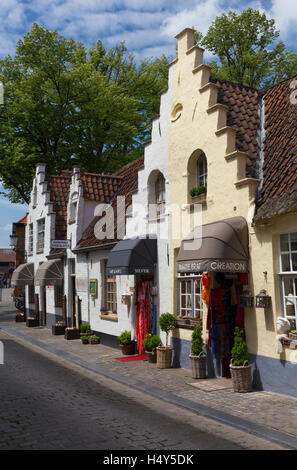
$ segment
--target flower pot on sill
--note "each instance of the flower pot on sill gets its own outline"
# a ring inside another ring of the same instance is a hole
[[[206,377],[206,356],[204,352],[202,352],[197,356],[189,355],[191,367],[191,370],[192,378],[197,379],[205,379]]]
[[[156,350],[152,351],[145,351],[145,354],[147,358],[149,363],[156,363],[157,359],[157,355]]]
[[[134,342],[130,342],[125,344],[120,344],[120,348],[122,352],[123,355],[133,355],[134,353]]]
[[[75,328],[67,328],[66,327],[64,336],[66,340],[80,339],[80,333],[79,329]]]
[[[66,326],[58,325],[52,325],[52,334],[55,335],[64,335],[65,333]]]
[[[244,393],[251,392],[252,390],[251,366],[246,360],[243,366],[234,366],[232,365],[232,361],[231,359],[230,369],[231,375],[233,382],[233,390],[236,392]]]
[[[157,367],[161,369],[167,368],[171,368],[172,354],[172,348],[169,346],[164,347],[162,346],[158,346],[157,349]]]

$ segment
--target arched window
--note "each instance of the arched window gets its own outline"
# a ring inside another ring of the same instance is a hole
[[[197,186],[199,187],[204,186],[206,189],[207,185],[207,162],[205,154],[204,153],[200,155],[197,161]]]
[[[156,200],[155,198],[156,208],[156,213],[157,217],[165,213],[165,205],[166,201],[165,188],[165,180],[162,174],[159,174],[158,178],[156,179],[155,186],[155,192]]]

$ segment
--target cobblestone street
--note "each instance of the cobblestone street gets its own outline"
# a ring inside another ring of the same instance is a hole
[[[5,364],[0,366],[1,387],[0,394],[0,449],[157,449],[278,449],[283,447],[272,441],[269,432],[280,430],[288,437],[289,448],[294,446],[290,440],[296,434],[296,400],[264,392],[255,392],[248,394],[235,394],[231,389],[209,392],[202,391],[189,384],[193,382],[188,371],[181,369],[160,370],[145,361],[123,363],[114,359],[120,355],[120,351],[101,345],[82,345],[79,340],[66,341],[63,337],[55,336],[46,328],[28,328],[23,324],[14,322],[14,313],[3,307],[0,316],[0,340],[4,343],[5,355]],[[235,423],[238,418],[248,419],[257,431],[257,425],[267,426],[258,430],[258,436],[243,429],[241,422]],[[226,416],[234,419],[235,427],[226,425]],[[189,410],[188,403],[198,406],[196,415]],[[161,401],[163,392],[166,403]],[[167,396],[175,398],[171,403]],[[232,415],[220,415],[221,411]],[[176,406],[181,399],[181,407]]]

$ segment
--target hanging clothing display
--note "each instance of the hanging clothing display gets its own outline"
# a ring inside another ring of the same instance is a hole
[[[220,362],[221,371],[221,375],[225,377],[230,377],[230,370],[229,366],[231,359],[231,351],[233,346],[234,336],[234,330],[235,326],[244,327],[244,309],[239,306],[239,297],[242,292],[243,288],[248,282],[248,277],[245,273],[234,277],[220,272],[215,274],[214,279],[218,287],[210,289],[210,297],[209,301],[206,328],[209,332],[208,340],[208,344],[211,350],[213,357]]]
[[[150,333],[151,329],[151,309],[150,292],[151,282],[145,281],[140,284],[137,288],[137,326],[136,330],[137,348],[139,354],[143,354],[144,350],[143,341],[147,333]]]

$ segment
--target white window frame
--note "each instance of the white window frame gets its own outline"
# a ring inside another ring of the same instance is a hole
[[[295,231],[280,234],[279,239],[279,266],[280,270],[279,274],[280,278],[281,288],[282,305],[284,317],[295,322],[295,330],[297,327],[297,270],[293,271],[293,266],[292,255],[297,254],[297,250],[292,250],[291,245],[291,233],[297,234]],[[285,280],[292,279],[293,288],[293,292],[288,293],[293,295],[291,296],[285,295]],[[290,271],[283,271],[282,260],[282,255],[289,255]],[[288,235],[288,251],[281,251],[281,235]],[[292,304],[294,307],[294,315],[287,315],[287,306]]]
[[[201,284],[201,280],[202,274],[193,273],[185,274],[179,273],[178,276],[178,314],[183,316],[183,312],[182,303],[182,297],[189,293],[182,294],[181,283],[183,281],[191,281],[191,290],[190,294],[191,298],[191,314],[187,316],[189,316],[194,319],[196,315],[200,317],[202,324],[203,316],[203,305],[201,297],[201,293],[202,289]],[[196,307],[196,302],[195,281],[199,280],[200,290],[200,304],[201,308]]]
[[[45,236],[45,218],[43,218],[38,220],[37,221],[37,252],[41,252],[44,250]]]

